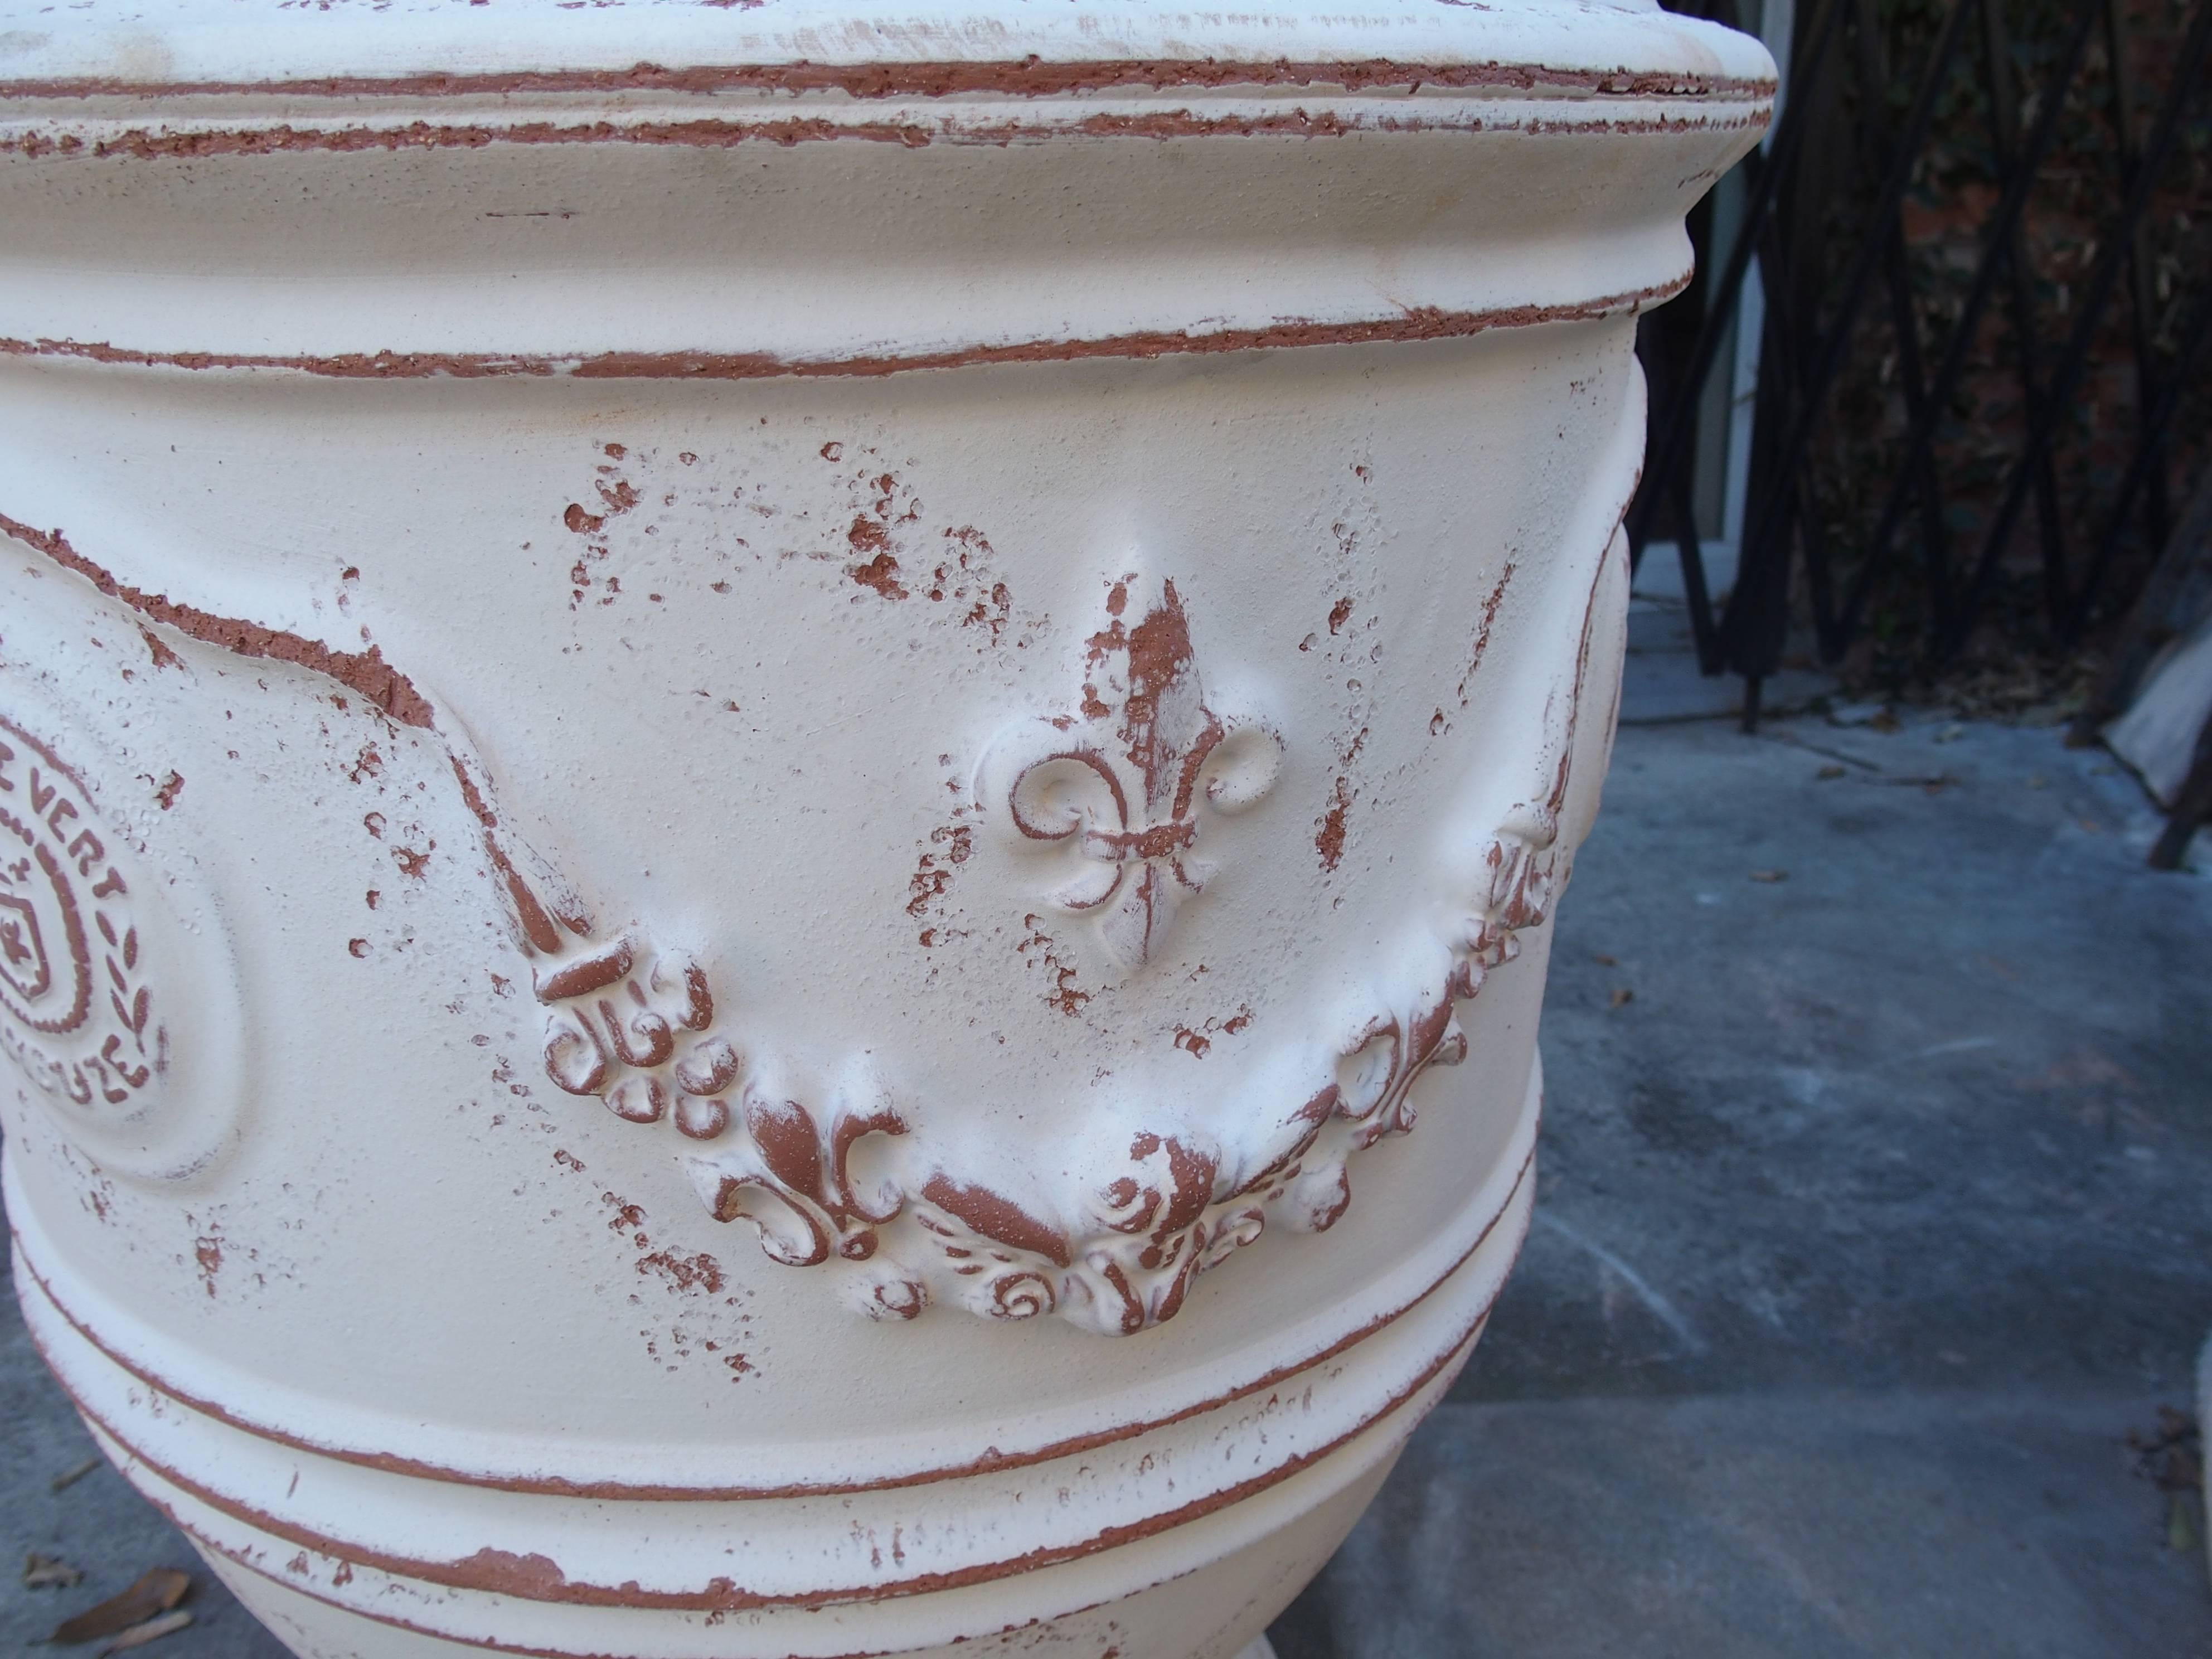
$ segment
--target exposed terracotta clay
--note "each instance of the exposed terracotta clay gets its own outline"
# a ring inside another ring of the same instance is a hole
[[[911,149],[941,143],[1001,146],[1076,133],[1090,137],[1164,140],[1199,137],[1336,137],[1362,132],[1486,131],[1504,128],[1543,135],[1595,131],[1617,134],[1759,128],[1764,115],[1541,118],[1344,114],[1301,110],[1264,115],[1210,115],[1190,110],[1091,113],[1071,121],[948,121],[934,125],[806,118],[562,123],[543,121],[450,125],[416,120],[393,126],[295,127],[289,125],[243,130],[131,131],[88,140],[71,132],[34,131],[0,139],[0,153],[155,161],[283,154],[483,149],[491,145],[617,143],[711,149],[763,143],[781,147],[833,140],[888,143]]]
[[[759,353],[608,352],[573,359],[446,353],[351,353],[331,356],[137,350],[100,342],[0,337],[0,356],[68,358],[116,365],[191,369],[287,369],[339,379],[500,378],[513,376],[730,380],[791,377],[876,377],[913,371],[1013,363],[1164,356],[1320,345],[1425,341],[1470,337],[1493,330],[1632,314],[1680,294],[1692,278],[1686,270],[1668,281],[1565,305],[1518,305],[1467,313],[1418,307],[1391,317],[1340,323],[1291,320],[1262,327],[1146,332],[1090,339],[1064,339],[823,360],[790,359]],[[572,506],[571,530],[591,531],[599,525]]]
[[[42,553],[56,563],[87,578],[100,591],[149,619],[241,657],[278,659],[323,673],[355,690],[402,725],[427,727],[434,724],[430,707],[405,678],[384,661],[376,646],[361,653],[342,652],[290,633],[213,614],[122,583],[72,548],[60,531],[40,531],[0,513],[0,531]]]
[[[1333,781],[1328,803],[1315,835],[1315,846],[1322,871],[1329,873],[1337,868],[1344,854],[1348,817],[1352,800],[1348,781],[1340,775]]]
[[[1123,88],[1157,89],[1296,85],[1346,88],[1559,89],[1601,96],[1770,97],[1776,88],[1772,78],[1572,69],[1495,63],[1410,64],[1378,58],[1333,63],[1276,61],[970,62],[843,64],[798,63],[678,68],[641,62],[623,70],[379,76],[328,76],[292,81],[135,81],[99,76],[65,81],[0,81],[0,99],[167,98],[250,94],[330,98],[465,96],[644,90],[703,94],[746,89],[787,93],[836,92],[854,98],[946,98],[981,93],[1036,97]]]

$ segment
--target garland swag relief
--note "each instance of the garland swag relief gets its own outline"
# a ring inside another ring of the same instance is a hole
[[[544,1020],[544,1068],[554,1084],[642,1127],[670,1122],[697,1196],[717,1221],[750,1223],[772,1261],[839,1273],[848,1303],[875,1319],[911,1320],[935,1301],[998,1320],[1054,1315],[1100,1334],[1131,1334],[1176,1316],[1194,1279],[1275,1225],[1302,1232],[1326,1231],[1347,1209],[1351,1156],[1414,1125],[1411,1090],[1429,1066],[1458,1064],[1468,1052],[1454,1007],[1518,952],[1517,932],[1543,923],[1568,873],[1569,853],[1557,845],[1587,669],[1597,588],[1619,544],[1598,561],[1569,691],[1547,710],[1543,794],[1513,805],[1478,842],[1462,890],[1443,896],[1449,921],[1425,987],[1411,996],[1378,996],[1349,1042],[1313,1042],[1304,1094],[1251,1109],[1247,1132],[1223,1145],[1188,1133],[1138,1131],[1120,1161],[1090,1171],[1079,1206],[1000,1192],[934,1164],[882,1085],[860,1065],[820,1104],[783,1098],[723,1019],[704,969],[632,930],[595,941],[589,921],[565,904],[556,929],[503,853],[492,849],[518,908]],[[1107,624],[1087,641],[1086,675],[1073,708],[1010,726],[988,746],[977,769],[978,793],[1003,841],[1030,860],[1044,903],[1092,921],[1101,951],[1123,974],[1141,971],[1176,915],[1216,870],[1204,853],[1206,817],[1255,805],[1277,782],[1283,741],[1256,718],[1218,713],[1206,702],[1175,583],[1132,620],[1133,577],[1110,589]],[[471,787],[491,843],[494,821]]]

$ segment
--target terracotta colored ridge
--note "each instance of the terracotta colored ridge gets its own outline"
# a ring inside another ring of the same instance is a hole
[[[524,1494],[617,1501],[717,1502],[847,1495],[901,1489],[1036,1464],[1083,1453],[1168,1427],[1243,1399],[1338,1358],[1419,1307],[1474,1257],[1507,1217],[1534,1169],[1534,1137],[1507,1192],[1459,1256],[1402,1305],[1385,1310],[1315,1351],[1305,1352],[1218,1394],[1157,1416],[1138,1419],[1008,1454],[987,1454],[966,1462],[862,1481],[789,1483],[773,1486],[691,1486],[616,1481],[583,1481],[555,1475],[501,1478],[405,1456],[316,1441],[248,1418],[158,1374],[95,1332],[58,1297],[14,1228],[9,1229],[17,1260],[60,1319],[94,1350],[146,1387],[230,1429],[317,1456],[399,1476]]]
[[[1474,312],[1416,307],[1387,319],[1333,323],[1293,320],[1201,333],[1161,330],[1091,339],[1035,341],[921,353],[822,359],[791,359],[767,353],[607,352],[571,359],[508,354],[392,352],[303,356],[137,350],[102,342],[0,339],[0,355],[68,358],[112,365],[191,369],[276,369],[340,379],[499,378],[509,376],[727,380],[774,378],[872,378],[907,372],[1000,364],[1104,358],[1148,359],[1168,356],[1325,345],[1411,342],[1468,337],[1494,329],[1596,319],[1670,299],[1688,284],[1690,271],[1668,281],[1587,301],[1555,305],[1521,305]]]
[[[574,1582],[549,1557],[484,1547],[465,1559],[440,1561],[394,1555],[354,1540],[339,1540],[210,1487],[158,1457],[64,1385],[76,1407],[136,1461],[180,1492],[249,1528],[334,1559],[369,1568],[397,1579],[535,1602],[646,1610],[724,1613],[793,1606],[819,1607],[939,1593],[1024,1574],[1129,1544],[1202,1518],[1275,1486],[1315,1464],[1392,1415],[1468,1354],[1482,1332],[1497,1299],[1496,1291],[1414,1374],[1348,1428],[1243,1480],[1135,1521],[1105,1526],[1091,1536],[1056,1546],[1041,1546],[1016,1557],[885,1582],[777,1592],[751,1591],[721,1576],[696,1591],[643,1590],[634,1580],[618,1587]],[[244,1561],[271,1577],[266,1565]],[[313,1594],[296,1581],[278,1580]],[[365,1607],[351,1610],[380,1616]]]
[[[0,82],[0,100],[264,94],[338,98],[611,92],[641,89],[703,94],[745,89],[786,93],[838,93],[865,99],[989,94],[1041,96],[1125,88],[1218,88],[1251,85],[1338,86],[1352,91],[1386,87],[1578,91],[1605,96],[1771,97],[1775,82],[1678,72],[1562,68],[1536,64],[1479,63],[1425,64],[1376,58],[1319,61],[1157,58],[1048,62],[1033,56],[1014,61],[951,61],[839,64],[807,62],[672,68],[643,62],[622,69],[329,76],[257,82],[161,82],[99,77]]]
[[[1334,137],[1361,133],[1605,133],[1620,137],[1765,127],[1771,107],[1764,104],[1729,114],[1634,117],[1608,115],[1601,108],[1577,118],[1510,117],[1496,120],[1445,111],[1380,117],[1303,107],[1261,114],[1205,115],[1187,108],[1140,112],[1096,112],[1072,121],[842,121],[822,118],[719,118],[679,120],[554,122],[547,120],[439,125],[420,120],[387,126],[298,127],[289,124],[170,131],[134,128],[102,139],[33,131],[0,138],[0,154],[158,160],[309,152],[367,153],[420,149],[481,149],[497,144],[629,143],[649,147],[724,149],[752,143],[789,148],[803,143],[844,139],[921,149],[936,143],[1003,147],[1017,142],[1072,137],[1166,139],[1218,137]]]
[[[106,569],[75,550],[60,531],[41,532],[0,513],[0,532],[41,552],[52,562],[86,578],[103,593],[123,603],[146,617],[240,656],[285,661],[323,673],[359,694],[399,723],[427,729],[434,726],[431,707],[405,676],[386,662],[374,645],[363,653],[342,652],[289,632],[222,617],[122,584]]]

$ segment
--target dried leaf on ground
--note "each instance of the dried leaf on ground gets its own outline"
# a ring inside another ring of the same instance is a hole
[[[126,1589],[58,1626],[50,1640],[62,1644],[81,1643],[116,1633],[177,1607],[190,1589],[191,1579],[185,1572],[171,1567],[149,1570]]]
[[[2159,1428],[2148,1433],[2130,1430],[2125,1441],[2134,1454],[2134,1471],[2138,1476],[2153,1480],[2161,1490],[2176,1492],[2203,1489],[2202,1439],[2197,1420],[2189,1413],[2160,1406]]]
[[[2130,1430],[2124,1438],[2133,1455],[2134,1473],[2152,1481],[2166,1497],[2166,1545],[2178,1552],[2196,1549],[2199,1537],[2197,1505],[2204,1484],[2201,1434],[2196,1419],[2189,1413],[2160,1406],[2158,1428],[2148,1432]]]
[[[50,1489],[58,1493],[100,1468],[105,1460],[98,1455],[94,1455],[53,1477],[50,1483]]]
[[[109,1656],[143,1645],[191,1625],[194,1617],[189,1610],[181,1608],[125,1629],[100,1653],[98,1659],[107,1659]]]
[[[82,1581],[83,1571],[58,1558],[33,1552],[27,1555],[22,1582],[27,1588],[70,1588]]]
[[[1750,872],[1750,879],[1756,883],[1769,884],[1779,883],[1787,879],[1788,872],[1784,870],[1772,869]]]

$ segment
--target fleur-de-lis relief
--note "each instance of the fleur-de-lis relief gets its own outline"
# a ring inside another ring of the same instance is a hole
[[[1256,720],[1221,717],[1206,705],[1181,599],[1171,580],[1140,614],[1133,614],[1136,578],[1125,577],[1107,595],[1108,625],[1088,640],[1087,672],[1077,712],[1024,721],[992,744],[978,779],[979,793],[996,811],[1006,841],[1051,859],[1057,867],[1045,902],[1067,913],[1095,916],[1106,951],[1125,969],[1150,960],[1182,903],[1200,891],[1217,867],[1200,850],[1203,806],[1225,815],[1251,807],[1271,790],[1282,760],[1280,738]]]
[[[747,1220],[757,1229],[769,1258],[788,1266],[811,1266],[827,1261],[833,1252],[848,1261],[865,1261],[878,1249],[877,1228],[897,1216],[905,1199],[895,1183],[879,1181],[872,1186],[855,1179],[849,1164],[855,1143],[870,1134],[904,1135],[908,1126],[886,1102],[855,1109],[842,1103],[824,1126],[799,1102],[773,1099],[747,1090],[741,1101],[744,1134],[710,1154],[688,1160],[694,1188],[717,1221]],[[911,1318],[925,1299],[916,1285],[909,1306],[886,1306],[884,1311]]]

